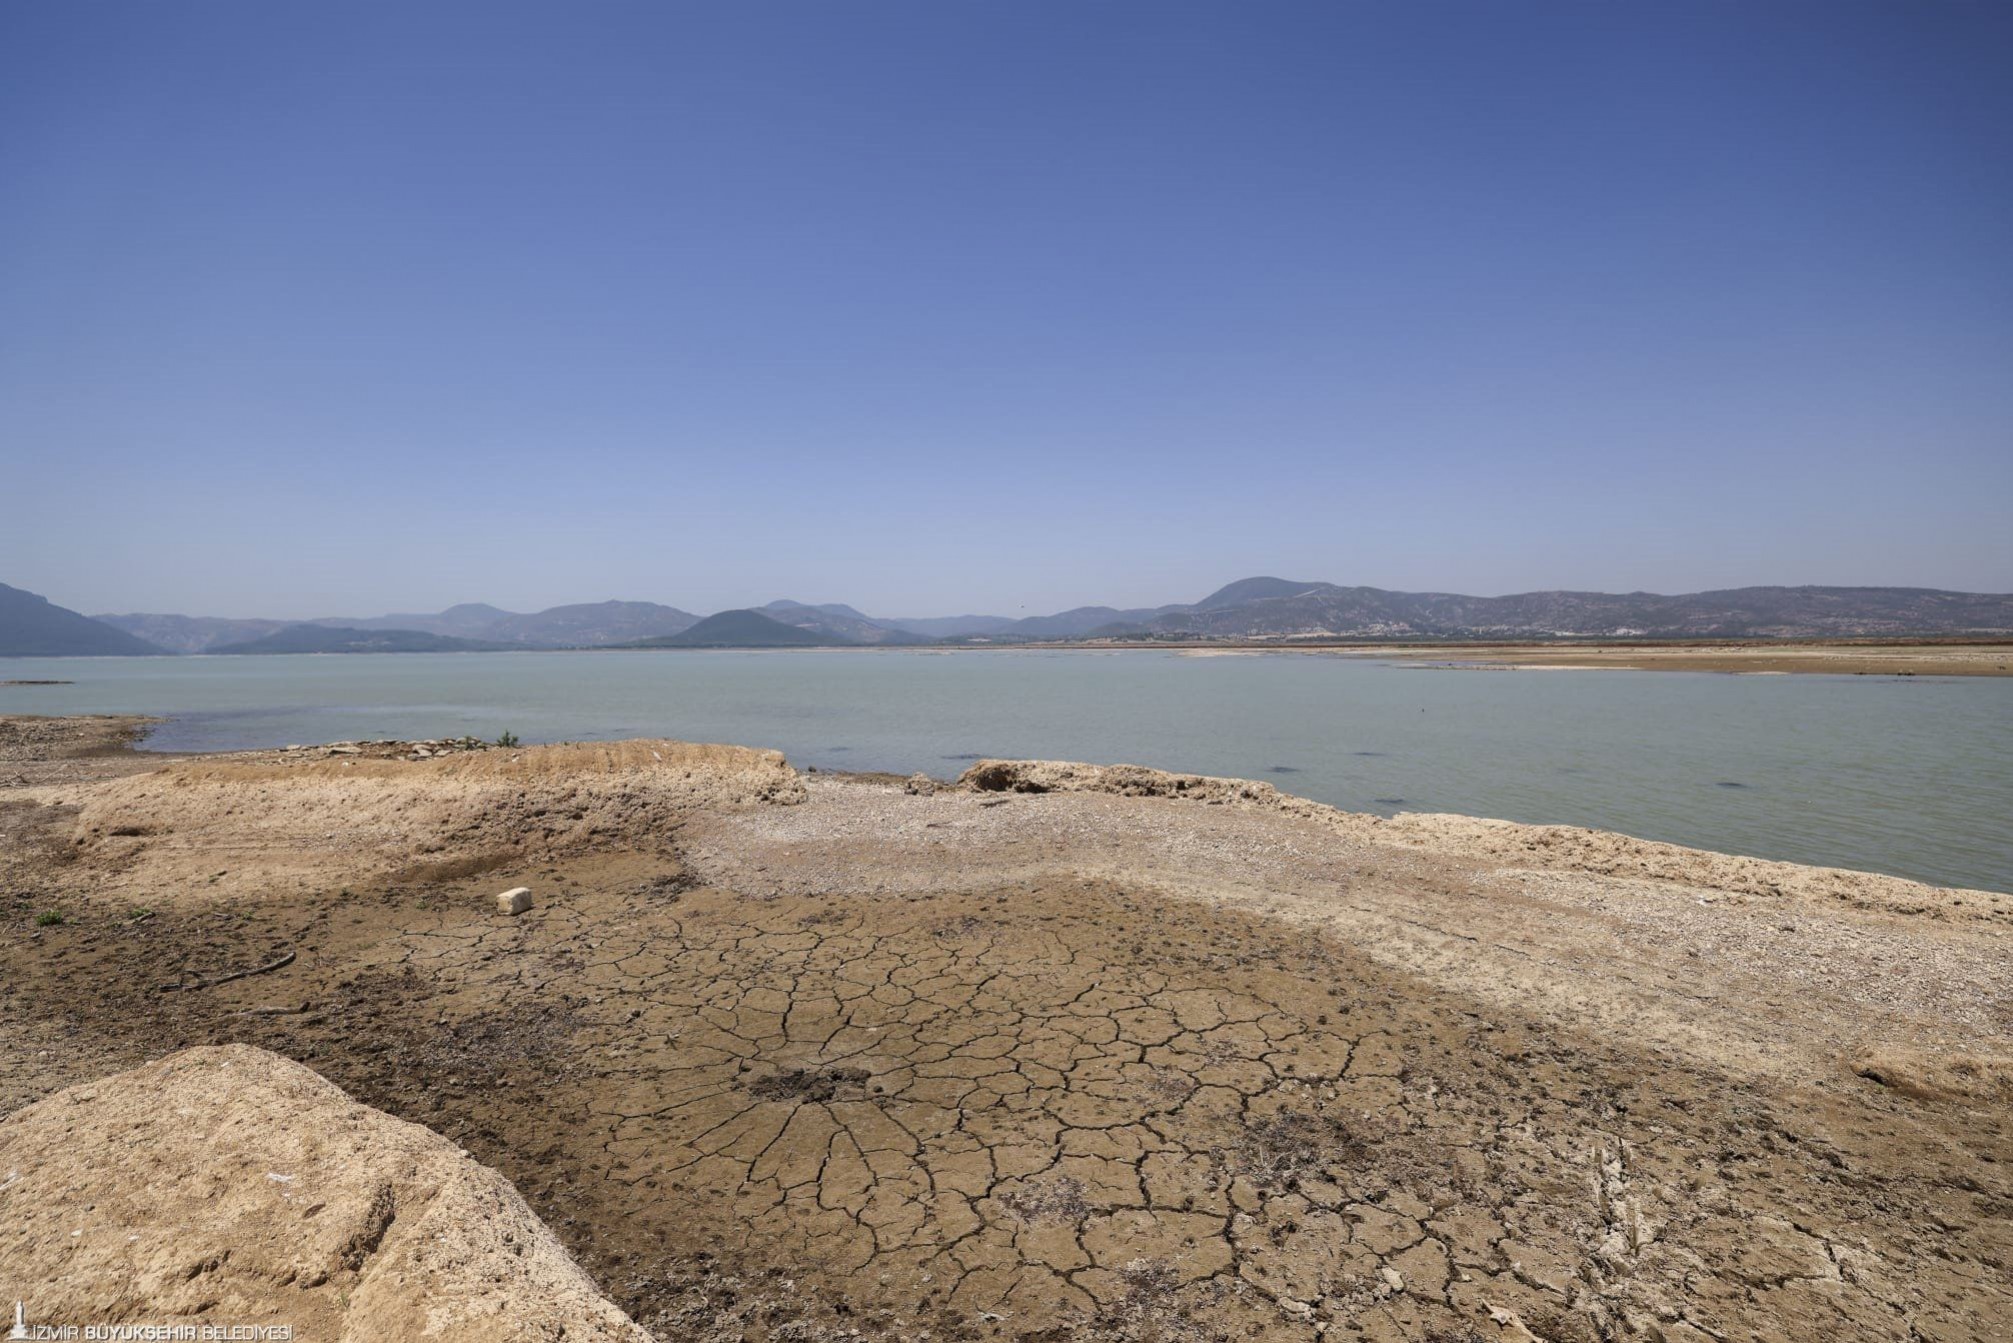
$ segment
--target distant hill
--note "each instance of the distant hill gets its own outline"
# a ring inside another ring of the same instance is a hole
[[[617,601],[568,605],[526,615],[475,602],[436,613],[300,622],[136,614],[103,617],[100,622],[42,605],[100,631],[110,628],[148,642],[101,651],[283,651],[265,643],[271,636],[306,626],[340,631],[339,644],[363,632],[401,636],[396,642],[420,652],[407,636],[425,634],[452,641],[428,649],[480,647],[736,646],[903,645],[941,640],[983,642],[1115,640],[1468,640],[1945,637],[2013,635],[2013,595],[1892,587],[1757,587],[1679,594],[1542,591],[1491,597],[1393,590],[1257,575],[1232,582],[1196,601],[1140,609],[1094,605],[1024,618],[982,615],[894,619],[871,616],[848,604],[781,601],[706,618],[658,603]],[[346,651],[305,645],[284,651]],[[19,630],[0,625],[0,635],[26,636]]]
[[[506,615],[484,626],[477,637],[548,647],[590,647],[607,646],[678,633],[695,625],[701,618],[688,612],[653,602],[608,601],[598,603],[566,605],[527,615]]]
[[[756,609],[775,620],[842,642],[869,644],[908,644],[926,642],[925,637],[864,615],[852,607],[841,604],[810,605],[788,600],[779,600]]]
[[[179,654],[203,653],[216,645],[251,641],[286,628],[289,622],[266,619],[241,619],[134,613],[100,615],[92,618],[125,631],[161,648]]]
[[[610,601],[556,607],[535,613],[516,613],[482,603],[461,604],[433,614],[415,613],[370,617],[325,617],[302,621],[227,618],[138,613],[99,617],[107,623],[181,654],[224,650],[225,646],[249,642],[298,625],[353,630],[418,632],[496,644],[553,648],[607,646],[681,631],[695,623],[700,617],[673,607],[647,602]]]
[[[52,603],[38,595],[0,583],[0,656],[108,656],[159,655],[165,650],[126,631]]]
[[[240,655],[322,653],[338,654],[506,651],[513,645],[466,639],[414,630],[387,630],[348,628],[310,624],[293,625],[262,638],[210,648],[210,653]]]
[[[1295,596],[1315,589],[1331,586],[1322,583],[1280,579],[1273,577],[1254,577],[1230,583],[1196,603],[1193,609],[1207,611],[1236,607],[1252,602]]]
[[[1154,619],[1166,612],[1187,609],[1183,606],[1143,609],[1119,609],[1102,606],[1076,608],[1049,616],[1026,618],[1015,622],[1004,632],[1022,639],[1066,639],[1079,638],[1116,627],[1123,628]]]
[[[1012,617],[977,615],[917,618],[913,617],[883,618],[881,623],[929,639],[936,639],[994,635],[1012,627],[1017,621]]]
[[[1798,638],[1989,636],[2013,633],[2013,595],[1903,588],[1757,587],[1676,595],[1549,591],[1490,597],[1408,592],[1256,576],[1231,583],[1197,602],[1128,610],[1095,606],[1010,621],[984,616],[890,623],[939,637],[1007,641],[1182,638],[1283,640],[1310,639]]]
[[[1280,580],[1246,580],[1190,608],[1169,608],[1131,626],[1139,632],[1237,638],[1369,637],[1374,638],[1719,638],[1842,637],[1990,634],[2013,632],[2013,595],[1969,594],[1926,589],[1810,587],[1758,587],[1677,595],[1551,591],[1485,598],[1443,593],[1411,593],[1327,584],[1285,584]],[[1261,595],[1220,605],[1220,598],[1238,588]]]
[[[743,648],[828,646],[849,644],[853,641],[819,633],[777,620],[757,610],[740,609],[720,612],[700,621],[678,634],[638,641],[631,647],[674,648]]]
[[[484,603],[462,603],[437,613],[397,613],[376,617],[324,617],[296,623],[318,625],[348,629],[414,631],[460,638],[484,639],[492,637],[488,631],[498,621],[514,618],[516,614]]]

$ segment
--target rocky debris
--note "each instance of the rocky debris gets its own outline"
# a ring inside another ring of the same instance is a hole
[[[498,894],[495,898],[498,912],[505,915],[516,915],[527,911],[532,908],[533,901],[531,891],[524,887],[516,887]]]
[[[420,1338],[450,1343],[498,1340],[648,1343],[648,1336],[601,1294],[507,1181],[435,1133],[359,1104],[306,1068],[262,1049],[232,1045],[198,1048],[51,1096],[0,1122],[0,1260],[11,1294],[23,1298],[32,1323],[137,1323],[292,1324],[295,1338]]]
[[[496,743],[469,736],[457,738],[414,740],[387,739],[363,741],[343,741],[317,745],[289,745],[276,752],[255,754],[270,754],[285,762],[300,762],[338,758],[424,760],[454,755],[504,749]]]
[[[910,776],[904,783],[904,792],[911,795],[928,796],[935,794],[942,786],[938,781],[926,774],[919,772]]]
[[[1270,785],[1253,781],[1175,773],[1131,765],[1103,766],[1051,761],[1020,761],[985,759],[971,765],[959,778],[958,785],[973,791],[998,793],[1100,792],[1133,797],[1171,797],[1208,803],[1282,807],[1293,799]]]
[[[131,748],[159,719],[127,715],[77,715],[57,717],[0,714],[0,765],[7,767],[0,774],[0,787],[23,788],[82,783],[153,769],[170,757],[137,753]]]

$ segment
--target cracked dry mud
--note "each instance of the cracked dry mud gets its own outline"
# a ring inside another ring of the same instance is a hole
[[[1582,985],[1556,998],[1502,975],[1454,976],[1426,925],[1468,928],[1471,975],[1500,943],[1570,982],[1581,970],[1549,940],[1596,942],[1622,896],[1574,924],[1576,887],[1551,892],[1550,926],[1510,898],[1534,878],[1505,876],[1492,914],[1448,912],[1477,902],[1471,867],[1412,868],[1386,850],[1350,859],[1401,876],[1409,901],[1359,879],[1353,896],[1411,924],[1415,945],[1356,920],[1241,905],[1209,858],[1139,859],[1136,879],[1115,875],[1076,825],[1113,843],[1173,805],[1158,800],[917,798],[881,784],[824,781],[802,806],[694,820],[671,852],[587,854],[523,868],[539,906],[506,920],[482,901],[497,879],[354,888],[308,904],[225,898],[133,916],[132,903],[67,886],[65,924],[33,929],[16,903],[0,1040],[23,1061],[0,1105],[189,1043],[247,1040],[303,1061],[366,1102],[437,1129],[504,1173],[610,1295],[662,1339],[987,1338],[1038,1339],[1991,1339],[2013,1328],[2009,1099],[1989,1056],[1949,1052],[2003,1042],[2010,1020],[1931,1031],[1929,1018],[2004,1011],[2003,985],[1972,963],[1998,945],[1996,927],[1911,933],[1889,912],[1834,915],[1901,938],[1869,952],[1972,977],[1894,996],[1888,1079],[1862,1076],[1859,1037],[1837,1018],[1749,1058],[1737,1022],[1780,1028],[1777,1009],[1695,1006],[1694,1037],[1620,1015]],[[193,994],[148,993],[165,971],[259,964],[281,945],[303,951],[287,970]],[[1320,857],[1308,832],[1265,830],[1247,838],[1303,866]],[[1238,817],[1191,807],[1181,833],[1229,846]],[[1860,990],[1849,964],[1811,987],[1838,1016]],[[926,858],[947,827],[959,834],[957,870]],[[1703,965],[1684,1002],[1722,986]],[[1694,930],[1663,925],[1677,958]],[[1,868],[17,892],[42,876]]]

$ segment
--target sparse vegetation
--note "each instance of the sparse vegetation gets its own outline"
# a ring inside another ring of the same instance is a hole
[[[49,927],[63,925],[66,921],[65,915],[61,912],[56,910],[45,910],[38,914],[34,920],[37,927]]]
[[[496,740],[495,745],[502,748],[512,748],[519,745],[519,739],[514,732],[506,730]]]

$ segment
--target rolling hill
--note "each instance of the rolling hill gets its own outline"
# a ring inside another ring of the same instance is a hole
[[[112,656],[159,655],[165,650],[126,631],[59,606],[36,594],[0,583],[0,656]]]
[[[602,647],[678,633],[693,626],[701,618],[691,613],[653,602],[608,601],[596,603],[564,605],[525,615],[507,614],[485,626],[477,637],[545,647]]]
[[[257,639],[211,648],[210,653],[229,655],[471,652],[508,651],[514,645],[465,639],[422,631],[363,629],[304,624],[289,627]]]
[[[253,618],[243,619],[144,613],[99,616],[100,620],[177,653],[223,651],[226,646],[254,641],[300,624],[350,630],[414,632],[507,645],[555,648],[608,646],[677,632],[693,625],[700,617],[673,607],[647,602],[608,601],[560,606],[533,613],[516,613],[483,603],[460,604],[437,613],[415,613],[368,617],[325,617],[299,621]]]
[[[642,648],[740,648],[846,646],[854,641],[819,633],[777,620],[757,610],[739,609],[720,612],[701,620],[678,634],[638,641],[628,646]]]
[[[1411,593],[1320,583],[1283,585],[1280,580],[1244,580],[1188,608],[1171,608],[1129,627],[1142,633],[1227,638],[1306,638],[1327,637],[1509,639],[1580,638],[1741,638],[1971,635],[2013,632],[2013,596],[1898,588],[1758,587],[1677,595],[1548,591],[1485,598],[1443,593]]]
[[[42,603],[38,613],[0,621],[0,648],[38,646],[28,626],[69,617],[68,634],[51,647],[91,646],[102,652],[382,651],[388,642],[357,637],[373,632],[410,651],[503,647],[764,647],[922,644],[938,640],[966,642],[1358,639],[1373,640],[1709,639],[2005,636],[2013,633],[2013,595],[1896,587],[1763,586],[1672,595],[1558,590],[1485,597],[1257,576],[1234,581],[1194,602],[1138,609],[1093,605],[1024,618],[980,615],[893,619],[870,616],[850,605],[774,601],[760,608],[727,610],[705,619],[659,603],[618,601],[565,605],[526,615],[472,602],[436,613],[298,622],[141,614],[88,618]],[[338,631],[322,644],[292,631],[305,627]],[[416,634],[451,641],[430,646],[414,642]],[[146,642],[138,646],[110,637],[120,633]]]
[[[269,619],[237,619],[213,617],[194,617],[172,614],[129,613],[97,615],[93,619],[127,632],[169,652],[180,654],[202,653],[220,645],[246,642],[267,636],[287,627],[289,622]]]
[[[810,605],[781,599],[756,609],[775,620],[841,642],[875,645],[892,644],[911,644],[928,642],[924,636],[900,628],[889,622],[874,620],[851,607],[841,604]]]
[[[1838,587],[1755,587],[1677,595],[1551,591],[1484,597],[1432,592],[1418,593],[1256,576],[1231,583],[1196,602],[1129,610],[1095,606],[994,624],[985,617],[960,618],[961,629],[951,634],[948,621],[938,625],[942,637],[1007,641],[1091,639],[1480,639],[1631,638],[1663,639],[1992,636],[2013,633],[2013,596],[1912,588]]]

